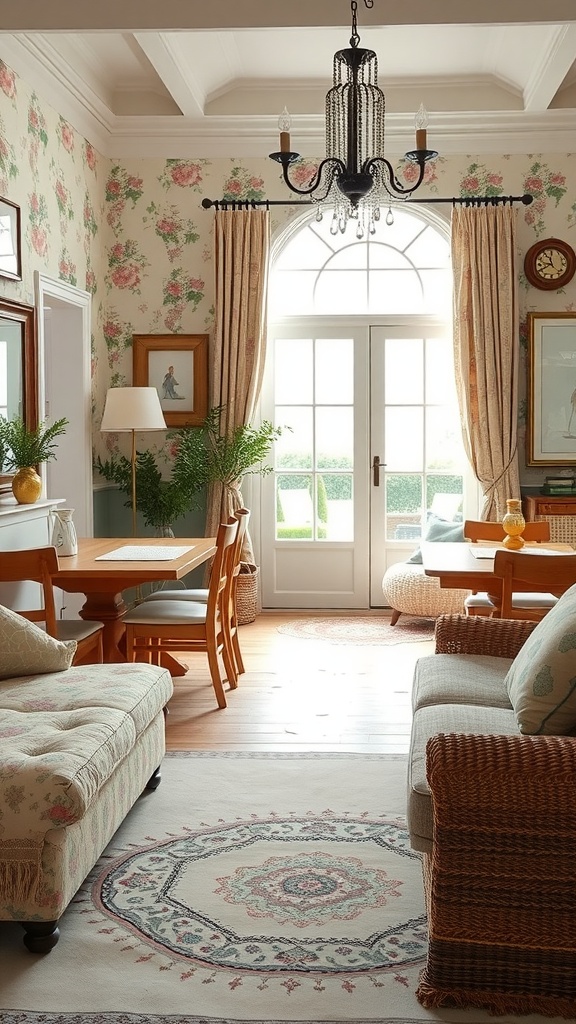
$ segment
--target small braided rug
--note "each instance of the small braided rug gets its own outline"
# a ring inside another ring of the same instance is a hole
[[[401,616],[396,625],[392,626],[388,618],[377,616],[319,616],[311,619],[297,619],[278,626],[278,632],[297,638],[320,640],[335,644],[362,645],[390,645],[404,642],[427,641],[433,639],[435,620],[430,618],[422,618],[411,616]]]

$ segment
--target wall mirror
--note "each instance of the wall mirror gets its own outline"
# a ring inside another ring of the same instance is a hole
[[[28,427],[33,429],[38,424],[37,383],[37,357],[35,315],[35,307],[0,298],[0,414],[9,420],[17,416],[22,417]],[[14,473],[7,474],[0,465],[0,490],[8,489]]]
[[[530,312],[528,316],[529,338],[529,365],[527,423],[527,465],[576,465],[576,313],[566,312]]]

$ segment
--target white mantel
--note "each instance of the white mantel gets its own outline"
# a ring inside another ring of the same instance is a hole
[[[51,543],[52,529],[51,513],[57,506],[65,504],[65,499],[50,499],[42,498],[33,504],[19,504],[10,492],[0,493],[0,550],[12,550],[45,546]]]

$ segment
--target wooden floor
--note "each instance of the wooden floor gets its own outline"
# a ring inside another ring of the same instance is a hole
[[[246,670],[236,690],[230,691],[226,682],[228,708],[218,710],[204,654],[184,654],[178,659],[190,666],[186,675],[176,678],[167,721],[167,746],[169,750],[292,751],[297,750],[407,753],[411,720],[410,697],[415,659],[432,652],[433,641],[379,645],[345,645],[289,636],[278,632],[278,626],[296,618],[311,618],[307,612],[280,614],[262,613],[255,622],[239,627],[240,642]]]

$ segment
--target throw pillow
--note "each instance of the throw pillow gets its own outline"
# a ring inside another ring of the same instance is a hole
[[[512,663],[505,680],[510,701],[513,707],[521,733],[535,735],[566,735],[576,730],[576,584],[560,597],[557,603],[538,624]]]
[[[0,604],[0,679],[65,670],[70,668],[78,643],[74,640],[60,642],[48,634],[34,623]]]
[[[447,522],[432,516],[427,526],[426,534],[423,539],[426,541],[445,542],[464,542],[463,522]],[[421,550],[419,547],[407,561],[414,564],[422,564],[422,557]]]

